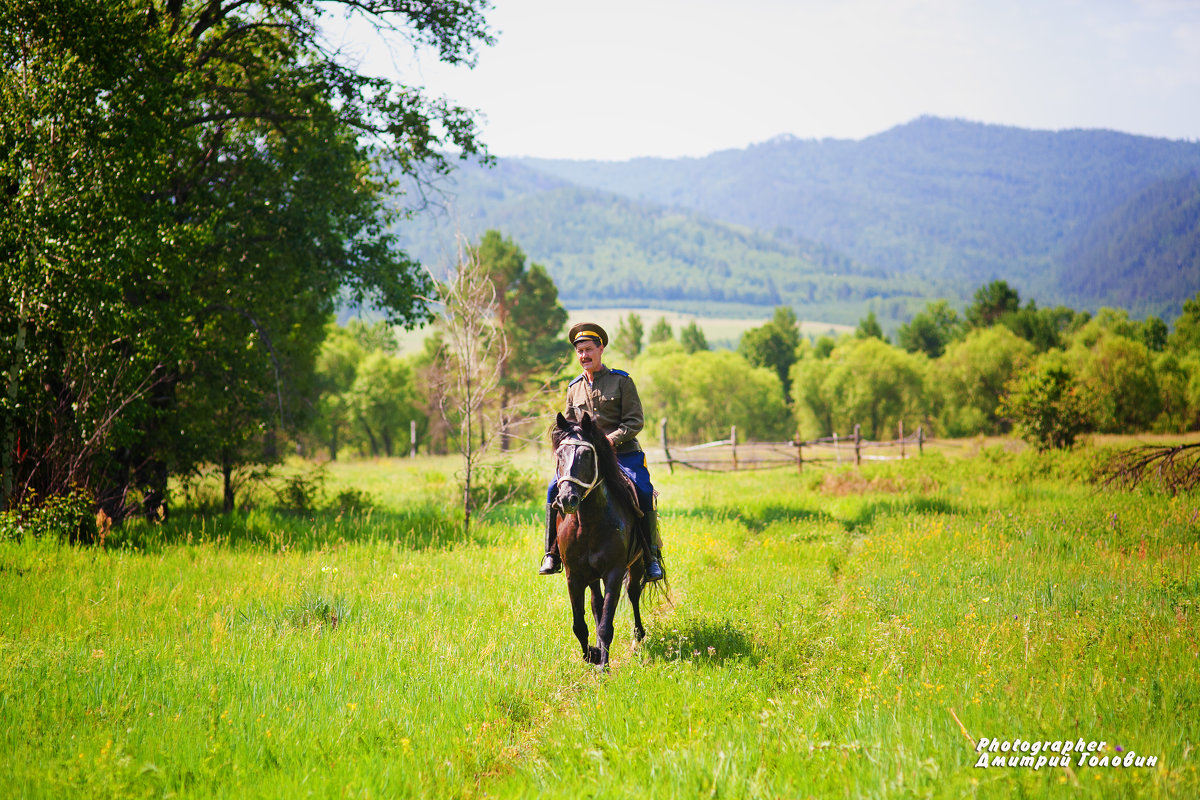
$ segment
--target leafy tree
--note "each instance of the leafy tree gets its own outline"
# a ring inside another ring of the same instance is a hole
[[[974,328],[984,328],[997,323],[1004,314],[1017,312],[1021,306],[1018,292],[1003,280],[994,280],[976,291],[972,304],[967,308],[966,317],[968,324]]]
[[[900,326],[898,333],[898,344],[909,352],[922,352],[931,358],[936,358],[942,355],[948,343],[960,336],[962,325],[957,313],[946,300],[937,300],[926,305],[923,311],[915,315],[911,321]]]
[[[1181,315],[1175,320],[1174,329],[1168,339],[1168,347],[1173,351],[1179,354],[1183,354],[1200,352],[1200,294],[1184,301]]]
[[[1038,352],[1045,352],[1052,349],[1062,347],[1064,337],[1077,323],[1077,315],[1075,311],[1065,306],[1039,309],[1031,299],[1024,307],[1017,311],[1003,313],[999,318],[999,322],[1033,345]]]
[[[1159,317],[1152,315],[1143,320],[1139,334],[1139,339],[1150,351],[1158,353],[1165,350],[1169,336],[1169,329],[1165,322]]]
[[[620,322],[612,343],[625,357],[631,360],[636,359],[642,351],[644,331],[643,322],[638,314],[631,312],[627,317],[623,318]]]
[[[837,345],[837,340],[829,336],[821,336],[814,342],[813,349],[814,356],[818,358],[828,358]]]
[[[832,435],[837,429],[834,419],[834,399],[829,394],[826,381],[835,364],[829,356],[820,356],[815,351],[811,356],[797,360],[790,372],[793,408],[798,431],[803,438],[815,438]],[[833,340],[826,337],[831,344]]]
[[[445,146],[479,153],[470,112],[415,90],[361,75],[321,45],[317,14],[337,6],[434,49],[444,61],[470,63],[476,43],[489,41],[479,0],[432,8],[406,3],[316,3],[64,0],[51,6],[18,0],[0,6],[0,205],[0,336],[18,343],[3,366],[10,379],[0,409],[4,497],[33,488],[44,496],[76,483],[95,493],[113,517],[124,515],[127,489],[141,487],[162,498],[168,471],[181,472],[202,461],[263,461],[277,456],[276,438],[300,427],[313,394],[315,357],[326,319],[338,295],[383,309],[395,324],[423,320],[425,279],[386,233],[393,218],[380,197],[397,176],[427,176],[449,169]]]
[[[651,329],[649,336],[649,343],[653,345],[674,339],[674,334],[670,324],[665,317],[660,317]]]
[[[834,431],[849,432],[858,423],[864,435],[876,439],[890,438],[901,419],[913,423],[926,418],[924,360],[874,337],[848,339],[831,354],[828,367],[819,389],[821,407],[810,407],[811,415],[819,420],[822,408],[827,409]],[[799,386],[796,395],[798,401],[809,396],[811,391]]]
[[[751,365],[766,367],[774,371],[779,377],[786,396],[790,396],[790,370],[797,357],[797,349],[800,343],[799,324],[794,312],[790,307],[782,306],[775,309],[772,319],[764,325],[746,331],[739,342],[738,351]]]
[[[942,433],[953,436],[1002,433],[1007,429],[1007,423],[999,408],[1007,383],[1033,361],[1034,347],[1003,326],[971,330],[963,340],[950,345],[943,356],[933,363],[933,384],[936,388],[939,425]]]
[[[317,359],[316,368],[319,395],[313,427],[317,436],[328,448],[330,459],[336,461],[340,448],[346,443],[353,421],[352,401],[349,395],[356,380],[358,367],[366,354],[360,338],[335,324],[331,324]]]
[[[416,422],[419,414],[415,404],[414,378],[411,367],[398,357],[377,350],[365,356],[360,365],[347,399],[355,420],[365,434],[371,456],[384,455],[388,457],[395,456],[397,441],[406,441],[411,422]]]
[[[681,329],[680,336],[680,341],[685,353],[691,354],[699,351],[708,350],[709,348],[706,338],[702,330],[693,319],[688,325]]]
[[[513,403],[522,404],[530,393],[544,388],[551,375],[564,365],[569,350],[563,332],[568,314],[559,301],[555,284],[541,265],[527,264],[524,252],[509,238],[494,230],[488,230],[471,254],[495,288],[497,322],[503,333],[507,346],[498,361],[499,379],[499,413],[502,450],[510,445],[512,420],[517,416]]]
[[[1092,404],[1096,430],[1108,433],[1129,433],[1149,430],[1162,411],[1162,397],[1148,348],[1140,342],[1120,335],[1106,334],[1087,349],[1079,343],[1068,352],[1070,362]]]
[[[737,426],[741,438],[761,440],[775,440],[788,436],[790,425],[780,383],[772,370],[753,367],[732,351],[703,351],[688,354],[680,352],[657,357],[648,354],[639,364],[639,390],[649,427],[666,415],[672,440],[687,443],[728,438],[731,424]]]
[[[869,312],[859,323],[855,334],[858,339],[874,338],[886,342],[887,340],[873,310]]]
[[[1061,363],[1061,359],[1039,360],[1036,367],[1017,376],[1008,384],[1001,412],[1010,419],[1021,436],[1041,450],[1071,448],[1079,434],[1089,429],[1090,423],[1086,402],[1069,369]]]
[[[1160,390],[1162,410],[1153,427],[1155,431],[1179,433],[1200,428],[1200,397],[1200,393],[1194,393],[1193,388],[1200,389],[1200,350],[1182,357],[1170,350],[1155,354],[1153,368]]]

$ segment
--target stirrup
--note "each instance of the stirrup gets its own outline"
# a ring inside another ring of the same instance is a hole
[[[539,575],[550,575],[558,573],[562,571],[562,566],[561,559],[557,557],[552,553],[546,553],[542,561],[539,570]]]

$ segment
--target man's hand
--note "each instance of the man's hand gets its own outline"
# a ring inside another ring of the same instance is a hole
[[[615,438],[616,434],[614,433],[605,435],[607,440],[608,440],[609,444],[615,448],[616,444],[615,443]]]

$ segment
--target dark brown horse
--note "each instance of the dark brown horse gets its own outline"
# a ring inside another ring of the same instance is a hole
[[[627,587],[634,618],[634,636],[640,641],[645,634],[640,614],[639,602],[643,587],[642,538],[639,534],[640,516],[633,493],[620,469],[614,452],[606,437],[585,413],[577,426],[559,414],[552,435],[558,475],[558,489],[553,504],[558,510],[557,541],[565,572],[573,616],[573,630],[580,643],[585,661],[607,667],[614,630],[614,619],[623,585]],[[591,608],[597,634],[597,646],[590,648],[588,627],[584,614],[584,589],[591,587]]]

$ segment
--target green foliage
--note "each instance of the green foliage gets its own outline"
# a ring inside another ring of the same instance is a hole
[[[292,472],[284,476],[280,484],[274,489],[278,507],[285,511],[302,514],[311,513],[321,506],[325,485],[328,479],[328,469],[322,464],[315,464],[310,467]]]
[[[1008,386],[1008,393],[1002,403],[1001,413],[1010,419],[1021,436],[1041,450],[1071,448],[1080,434],[1090,428],[1090,422],[1087,403],[1070,370],[1054,359],[1040,360],[1034,368],[1014,378]]]
[[[679,340],[684,352],[689,354],[704,350],[710,349],[704,333],[694,319],[681,329]]]
[[[27,493],[12,510],[0,511],[0,540],[19,540],[25,537],[55,539],[64,541],[88,543],[102,541],[96,517],[93,500],[82,490],[75,488],[65,494],[41,498],[32,492]]]
[[[1008,426],[999,408],[1007,383],[1033,361],[1034,347],[1002,325],[992,327],[972,330],[964,339],[949,346],[942,357],[933,362],[932,373],[935,406],[938,410],[938,435],[959,436],[1002,433]]]
[[[926,365],[923,357],[915,356],[874,337],[846,339],[833,350],[827,359],[807,358],[797,363],[794,369],[792,387],[795,412],[801,433],[806,438],[828,436],[835,432],[846,436],[859,424],[864,437],[874,439],[892,439],[900,421],[907,421],[910,431],[927,416],[924,380]]]
[[[746,331],[739,342],[738,351],[752,366],[769,368],[779,376],[786,397],[790,397],[791,382],[790,375],[791,366],[796,361],[800,338],[798,321],[791,307],[776,307],[771,321],[762,326]]]
[[[318,16],[338,5],[457,62],[470,61],[475,44],[490,41],[477,0],[429,13],[401,4],[109,2],[69,0],[50,7],[20,1],[0,5],[0,62],[0,186],[0,337],[20,343],[2,367],[12,378],[0,411],[3,484],[56,492],[78,482],[118,519],[130,511],[125,498],[141,494],[155,508],[166,498],[167,477],[212,462],[229,468],[278,459],[279,439],[306,426],[315,393],[314,366],[324,321],[338,299],[381,309],[394,324],[424,321],[425,274],[397,248],[388,228],[397,218],[385,196],[395,176],[445,173],[448,145],[466,154],[479,152],[470,111],[350,69],[323,45]],[[25,458],[13,458],[18,439]]]
[[[748,440],[773,441],[790,436],[790,426],[780,383],[776,375],[767,368],[753,367],[742,358],[730,351],[699,351],[692,354],[680,352],[658,356],[649,353],[639,361],[638,386],[649,430],[657,430],[657,421],[665,416],[669,424],[669,436],[673,442],[694,443],[728,438],[730,427],[736,424],[740,436]]]
[[[651,329],[649,335],[649,344],[652,345],[674,340],[675,337],[670,324],[665,317],[660,317]]]
[[[513,240],[496,230],[488,230],[471,252],[495,288],[497,321],[504,335],[506,350],[499,364],[500,387],[503,394],[501,405],[508,406],[508,397],[522,395],[544,383],[564,362],[569,349],[564,334],[567,312],[559,301],[557,287],[540,264],[527,264],[525,254]]]
[[[1200,352],[1200,293],[1183,301],[1182,314],[1175,322],[1175,326],[1168,340],[1168,346],[1175,352],[1181,355]]]
[[[613,336],[611,345],[624,355],[627,359],[634,360],[642,353],[644,331],[643,322],[638,314],[631,312],[627,317],[622,319],[616,332]]]
[[[1004,280],[994,280],[976,291],[973,301],[966,311],[966,321],[973,328],[986,328],[998,322],[1004,315],[1018,312],[1020,308],[1019,293]]]
[[[945,299],[929,302],[923,311],[914,316],[909,322],[900,326],[897,337],[898,344],[909,352],[921,352],[932,358],[939,358],[943,353],[948,343],[958,337],[962,331],[962,324],[956,312]]]
[[[874,311],[869,311],[867,315],[859,321],[855,334],[858,339],[873,338],[878,339],[885,342],[888,341],[877,319]]]
[[[1067,355],[1074,371],[1087,394],[1092,406],[1096,430],[1109,433],[1124,433],[1148,430],[1163,410],[1157,375],[1148,348],[1142,343],[1117,334],[1105,333],[1087,347],[1080,339]]]

